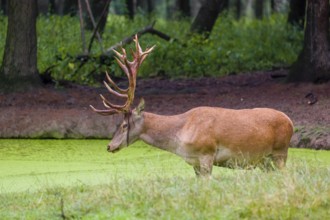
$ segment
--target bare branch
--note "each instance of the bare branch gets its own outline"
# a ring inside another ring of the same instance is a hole
[[[85,34],[84,29],[83,16],[82,9],[81,0],[78,0],[79,14],[80,23],[81,35],[82,41],[83,53],[86,54],[87,54],[88,50],[87,52],[86,45]]]

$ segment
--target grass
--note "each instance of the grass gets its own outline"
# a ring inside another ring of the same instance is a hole
[[[58,219],[62,218],[83,219],[265,219],[326,219],[330,214],[330,152],[299,149],[290,149],[287,169],[283,171],[263,172],[258,169],[254,170],[232,170],[220,168],[214,168],[213,180],[200,180],[196,179],[192,168],[175,155],[149,147],[138,141],[134,146],[127,148],[116,154],[110,154],[106,152],[107,140],[0,140],[0,219]]]

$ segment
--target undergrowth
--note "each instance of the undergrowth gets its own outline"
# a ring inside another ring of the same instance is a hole
[[[193,36],[189,35],[190,22],[186,20],[172,20],[156,19],[155,28],[178,40],[169,42],[148,34],[141,37],[140,41],[143,49],[156,44],[156,48],[143,65],[139,74],[143,77],[161,76],[174,77],[188,77],[217,76],[254,70],[262,70],[290,65],[297,57],[302,45],[303,33],[286,24],[286,15],[273,15],[262,20],[246,18],[237,21],[228,15],[222,15],[218,19],[209,39],[205,39],[197,35]],[[57,80],[69,80],[84,83],[93,83],[102,70],[108,69],[113,74],[120,76],[121,72],[117,66],[113,65],[113,61],[101,56],[102,52],[101,47],[95,39],[92,49],[92,58],[85,61],[84,65],[80,66],[81,62],[75,58],[79,55],[83,55],[80,33],[79,21],[77,17],[40,16],[37,23],[38,41],[38,67],[40,72],[51,71],[53,77]],[[104,50],[148,25],[152,21],[142,16],[138,16],[132,21],[123,16],[115,15],[109,15],[103,38],[102,46]],[[0,17],[0,55],[3,54],[7,21],[4,17]],[[86,32],[86,39],[90,39],[91,33]]]

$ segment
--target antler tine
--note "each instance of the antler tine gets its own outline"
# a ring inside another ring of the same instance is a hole
[[[110,115],[114,114],[119,113],[121,112],[123,107],[125,107],[125,105],[117,105],[110,103],[101,93],[100,96],[104,105],[107,109],[103,110],[97,109],[93,106],[91,104],[90,106],[93,111],[102,115]]]
[[[90,108],[95,112],[105,116],[112,115],[120,112],[117,112],[119,111],[113,109],[101,110],[94,108],[94,106],[90,105]]]
[[[106,72],[106,77],[108,81],[115,90],[121,94],[127,94],[127,89],[122,89],[117,86],[113,81],[109,75],[107,71]],[[106,83],[105,80],[104,83]]]
[[[134,39],[133,40],[135,43],[135,48],[136,46],[135,54],[133,51],[133,55],[135,59],[139,59],[140,56],[143,52],[141,47],[138,41],[138,35],[135,35]]]
[[[125,106],[123,105],[119,105],[113,104],[106,99],[101,93],[100,96],[105,107],[110,108],[108,109],[113,109],[120,110]]]
[[[132,77],[133,73],[131,67],[133,64],[133,62],[128,61],[127,58],[127,54],[125,49],[121,47],[122,53],[122,54],[117,51],[113,49],[113,50],[116,55],[116,57],[115,58],[118,64],[124,72],[128,78],[130,80]]]
[[[152,52],[155,47],[155,45],[150,48],[147,48],[146,51],[141,54],[140,65],[142,64],[142,63],[148,55]]]
[[[116,60],[118,64],[124,72],[129,79],[131,76],[131,72],[130,65],[129,65],[127,60],[124,60],[123,63],[120,59],[120,58],[115,57]]]
[[[118,92],[114,90],[104,81],[103,82],[103,83],[109,92],[114,95],[122,98],[127,98],[127,94],[123,94]]]
[[[138,35],[135,35],[134,41],[136,45],[136,50],[134,53],[132,50],[132,53],[135,59],[138,60],[138,65],[140,66],[147,56],[148,54],[152,52],[152,51],[155,47],[155,45],[150,48],[147,48],[146,51],[143,52],[143,51],[138,41]]]
[[[124,62],[127,57],[126,50],[122,47],[120,47],[122,51],[122,54],[117,51],[114,49],[113,50],[114,54],[115,53],[117,57],[118,58],[120,59],[120,61]]]

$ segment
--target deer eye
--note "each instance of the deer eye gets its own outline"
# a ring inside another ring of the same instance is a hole
[[[122,127],[123,129],[127,129],[128,125],[129,124],[123,124]]]

